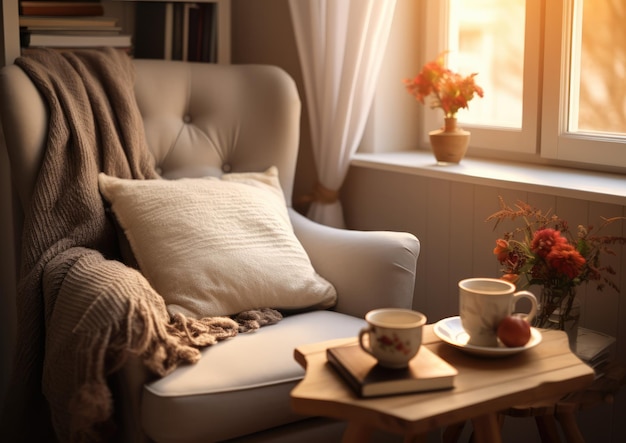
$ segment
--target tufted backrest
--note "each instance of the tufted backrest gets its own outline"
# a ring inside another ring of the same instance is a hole
[[[203,172],[202,168],[216,168],[224,172],[261,171],[272,165],[277,165],[287,201],[291,201],[299,135],[300,102],[295,84],[285,72],[276,67],[253,65],[226,65],[179,63],[149,60],[136,60],[137,73],[136,96],[143,117],[148,143],[164,176],[197,174]]]
[[[290,205],[299,141],[300,102],[295,83],[286,73],[277,67],[257,65],[222,65],[155,60],[135,60],[136,74],[136,97],[143,119],[148,146],[154,155],[157,167],[164,177],[215,175],[226,172],[263,171],[273,165],[277,166],[286,200]],[[0,143],[0,149],[6,149],[0,156],[0,171],[10,171],[10,189],[3,185],[0,207],[0,239],[9,239],[8,243],[2,245],[1,266],[0,322],[6,326],[14,323],[15,264],[19,262],[19,245],[24,209],[29,203],[46,144],[47,130],[47,108],[36,88],[20,68],[13,65],[0,69],[0,113],[5,143]],[[3,374],[10,359],[2,355]],[[3,342],[0,350],[4,355],[10,346]]]
[[[280,68],[263,65],[222,65],[155,60],[135,60],[136,74],[136,97],[143,119],[148,145],[162,174],[167,177],[194,176],[227,172],[262,171],[273,165],[278,167],[286,200],[290,203],[295,170],[299,136],[300,101],[294,81]],[[29,200],[44,148],[47,131],[46,107],[34,86],[20,68],[10,65],[0,73],[0,108],[15,187],[22,202]]]

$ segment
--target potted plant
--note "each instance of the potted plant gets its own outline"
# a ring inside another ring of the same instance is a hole
[[[419,74],[411,79],[404,79],[404,83],[408,92],[416,98],[420,103],[425,104],[425,99],[430,98],[429,104],[432,109],[439,108],[444,112],[444,128],[428,132],[435,157],[439,163],[459,163],[465,154],[469,143],[470,133],[458,127],[456,115],[460,109],[469,108],[468,103],[477,95],[483,98],[483,89],[475,84],[474,77],[478,74],[476,73],[464,77],[445,67],[445,51],[434,60],[425,64]]]

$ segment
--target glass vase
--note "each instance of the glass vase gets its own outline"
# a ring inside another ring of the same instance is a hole
[[[581,311],[580,303],[576,296],[576,287],[557,288],[544,286],[539,297],[538,313],[532,325],[538,328],[561,330],[567,333],[570,349],[575,352]]]

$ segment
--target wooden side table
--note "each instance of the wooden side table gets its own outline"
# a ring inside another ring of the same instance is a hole
[[[433,325],[426,325],[424,332],[423,344],[459,370],[452,390],[363,399],[356,396],[326,361],[326,349],[331,346],[356,343],[356,338],[338,340],[299,347],[295,351],[295,359],[306,368],[305,378],[291,391],[291,404],[296,413],[313,416],[323,416],[348,421],[348,427],[344,436],[344,442],[365,442],[375,429],[406,436],[407,441],[417,441],[432,430],[468,420],[473,422],[476,441],[501,442],[498,412],[515,405],[563,397],[566,393],[581,390],[593,382],[595,372],[569,350],[566,333],[559,331],[546,331],[539,345],[522,353],[504,358],[491,359],[468,355],[440,341],[433,332]]]

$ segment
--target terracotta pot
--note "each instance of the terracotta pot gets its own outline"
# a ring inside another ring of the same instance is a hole
[[[445,118],[445,126],[443,128],[429,132],[431,145],[435,158],[439,164],[459,163],[466,153],[470,139],[470,132],[457,127],[457,122],[456,118]]]

